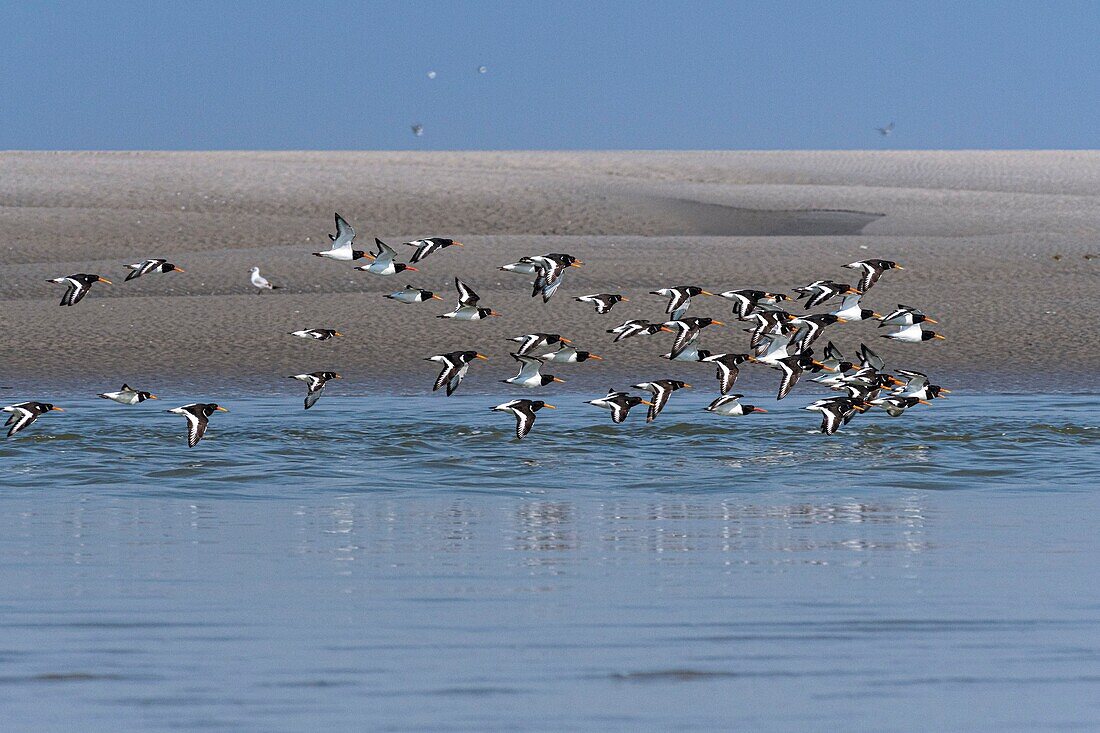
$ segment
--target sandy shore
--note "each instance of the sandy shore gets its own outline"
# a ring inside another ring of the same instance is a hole
[[[866,300],[879,311],[903,302],[923,307],[941,321],[948,341],[913,345],[888,343],[868,324],[845,324],[829,335],[848,352],[867,339],[895,366],[933,372],[942,381],[997,389],[1092,388],[1100,349],[1093,322],[1100,309],[1100,152],[943,152],[305,153],[0,153],[0,316],[5,332],[0,381],[41,395],[64,386],[115,387],[124,380],[152,389],[169,382],[187,382],[212,393],[220,389],[284,390],[284,374],[334,368],[357,390],[422,388],[434,375],[424,356],[458,348],[478,348],[494,357],[463,389],[494,391],[513,370],[506,335],[558,330],[607,360],[551,369],[575,387],[586,389],[672,375],[709,385],[709,369],[659,360],[669,338],[637,339],[613,346],[604,330],[630,317],[658,318],[663,303],[647,290],[690,282],[714,290],[754,286],[783,290],[819,278],[853,279],[840,265],[869,255],[898,260],[907,270],[887,274]],[[308,254],[326,246],[334,210],[354,222],[364,243],[378,236],[394,244],[421,236],[452,236],[467,244],[421,262],[422,272],[382,279]],[[496,270],[519,256],[549,251],[573,252],[588,264],[569,273],[562,289],[548,305],[530,297],[525,278]],[[457,324],[434,317],[450,308],[454,275],[468,281],[504,318]],[[44,280],[82,270],[111,278],[75,308],[57,307],[63,289]],[[164,256],[186,268],[187,274],[147,277],[123,285],[123,263]],[[447,302],[403,306],[380,296],[407,283],[441,291]],[[601,317],[571,296],[598,291],[624,291],[632,300]],[[704,348],[745,351],[747,337],[735,326],[706,332]],[[348,337],[333,343],[304,342],[285,334],[301,327],[338,327]],[[286,289],[257,296],[247,280],[252,264]],[[725,300],[707,299],[693,306],[693,314],[721,317],[730,313]],[[760,369],[748,379],[747,388],[769,389],[775,373]]]

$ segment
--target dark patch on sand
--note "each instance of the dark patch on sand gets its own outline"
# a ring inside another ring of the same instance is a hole
[[[651,229],[659,235],[678,236],[845,236],[859,235],[867,225],[885,216],[886,214],[847,210],[820,209],[771,210],[743,208],[679,198],[646,198],[637,202],[656,220]]]

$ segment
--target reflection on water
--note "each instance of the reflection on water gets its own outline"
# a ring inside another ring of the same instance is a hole
[[[749,729],[753,730],[1091,728],[1100,726],[1095,694],[1100,677],[1100,537],[1088,519],[1098,511],[1096,433],[1084,407],[1057,426],[1037,425],[1024,405],[977,411],[964,402],[931,421],[869,423],[834,441],[809,434],[795,417],[782,416],[768,435],[675,422],[654,432],[630,427],[628,447],[611,454],[614,432],[562,453],[572,422],[539,443],[510,444],[506,430],[470,424],[461,438],[438,439],[460,410],[448,406],[427,428],[402,411],[356,423],[338,410],[294,438],[310,448],[289,450],[270,438],[290,435],[263,402],[237,408],[251,418],[242,426],[225,425],[207,450],[180,451],[177,435],[141,412],[87,413],[109,433],[119,415],[137,415],[117,440],[88,453],[91,437],[50,435],[0,449],[12,472],[0,497],[0,701],[9,730],[526,730]],[[351,432],[372,448],[368,456],[349,455],[339,435]]]

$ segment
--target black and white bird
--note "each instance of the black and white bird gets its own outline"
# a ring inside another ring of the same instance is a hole
[[[587,351],[579,350],[572,346],[562,346],[555,351],[534,355],[546,363],[573,363],[584,362],[590,359],[601,361],[602,357]]]
[[[667,321],[663,325],[676,333],[676,337],[670,353],[670,358],[674,359],[692,343],[697,340],[703,328],[713,325],[725,325],[724,322],[707,317],[685,317],[679,319]]]
[[[743,405],[738,401],[744,396],[741,394],[733,394],[719,397],[703,410],[726,416],[740,416],[755,413],[766,413],[768,410],[752,405]]]
[[[809,310],[837,296],[858,293],[849,284],[827,280],[819,280],[804,286],[794,288],[798,299],[807,298],[805,308]]]
[[[137,263],[125,265],[130,271],[125,278],[125,281],[129,281],[147,274],[175,272],[184,273],[184,269],[166,260],[167,259],[147,259]]]
[[[64,410],[49,403],[33,401],[28,401],[3,407],[2,411],[11,413],[5,424],[11,427],[6,435],[10,438],[36,421],[39,416],[51,411],[64,412]]]
[[[891,417],[899,417],[908,409],[918,404],[931,404],[927,401],[916,397],[907,397],[899,395],[890,395],[869,400],[869,404],[881,408]]]
[[[855,368],[855,364],[845,359],[842,353],[831,341],[826,344],[820,363],[825,370],[834,373],[842,374],[850,371]]]
[[[442,368],[433,386],[435,392],[446,385],[446,395],[450,396],[455,392],[468,371],[470,364],[476,359],[487,360],[487,356],[475,351],[469,350],[465,351],[456,351],[428,357],[424,360],[439,363]]]
[[[788,299],[787,295],[752,289],[739,289],[719,293],[719,297],[725,298],[734,301],[734,308],[733,313],[743,320],[760,308],[762,304],[774,304]]]
[[[941,395],[950,394],[951,391],[940,386],[931,384],[929,377],[925,374],[913,370],[897,369],[896,373],[905,379],[905,384],[896,389],[900,396],[907,397],[914,397],[921,400],[930,400],[941,398]]]
[[[508,337],[507,340],[521,344],[517,351],[518,355],[528,355],[537,350],[542,350],[554,344],[572,344],[571,340],[558,334],[538,333],[534,333],[513,337]]]
[[[870,309],[863,307],[861,303],[862,294],[850,294],[843,297],[840,305],[830,313],[846,321],[859,321],[875,319],[880,319],[882,316],[878,313]]]
[[[892,121],[886,125],[882,127],[876,127],[875,129],[881,136],[886,137],[890,135],[894,131],[895,127],[895,123]]]
[[[495,411],[510,412],[516,417],[516,435],[518,440],[522,439],[530,432],[535,420],[535,413],[544,408],[555,409],[555,406],[540,400],[515,399],[488,409]]]
[[[516,376],[500,381],[529,388],[537,388],[555,382],[563,382],[565,381],[549,374],[542,374],[540,370],[544,363],[541,359],[531,356],[527,356],[516,353],[510,354],[520,365],[520,370]]]
[[[455,277],[455,284],[459,294],[458,303],[454,311],[436,317],[467,321],[484,319],[491,316],[495,317],[501,314],[491,309],[478,306],[480,298],[476,292],[465,283]]]
[[[263,276],[260,273],[259,267],[252,267],[250,271],[250,281],[253,286],[257,288],[257,292],[258,294],[265,290],[281,289],[282,286],[275,285],[273,284]]]
[[[409,304],[423,302],[429,300],[442,300],[442,298],[429,290],[416,288],[410,285],[406,285],[402,290],[397,291],[384,295],[385,298],[391,299],[402,303]]]
[[[352,261],[367,257],[366,251],[354,249],[354,239],[356,235],[354,228],[336,212],[335,214],[336,235],[330,234],[328,236],[332,243],[331,247],[328,251],[314,252],[314,256],[340,261]]]
[[[796,317],[780,309],[773,310],[756,310],[743,319],[755,325],[751,329],[747,329],[750,334],[750,347],[757,348],[767,336],[789,334],[796,329],[790,322]]]
[[[621,423],[625,421],[631,408],[640,404],[651,405],[652,403],[637,396],[611,388],[605,397],[587,401],[588,404],[610,410],[613,423]]]
[[[516,262],[499,267],[498,269],[502,271],[530,276],[534,276],[538,273],[540,268],[531,257],[522,257]]]
[[[207,429],[209,418],[215,411],[228,412],[227,409],[214,403],[193,403],[168,410],[167,412],[183,415],[188,420],[188,447],[194,447],[203,437]]]
[[[395,262],[397,251],[376,237],[375,241],[378,251],[374,253],[367,253],[367,257],[373,260],[368,264],[357,267],[353,269],[383,276],[388,276],[407,271],[417,272],[417,268],[407,264]]]
[[[786,397],[797,383],[806,368],[813,363],[811,352],[803,352],[776,360],[768,365],[782,372],[782,377],[776,399],[781,400]]]
[[[670,320],[680,320],[690,305],[692,297],[700,295],[710,296],[714,295],[698,286],[684,285],[658,289],[649,294],[663,296],[668,299],[665,312],[670,315]]]
[[[946,338],[935,331],[923,329],[920,324],[914,324],[900,328],[896,331],[881,335],[881,337],[896,341],[907,343],[918,343],[935,339],[942,340]]]
[[[836,397],[815,401],[802,409],[820,412],[822,416],[821,432],[828,435],[835,434],[841,425],[849,421],[856,413],[869,409],[870,405],[859,399],[847,397]]]
[[[450,238],[436,237],[418,239],[403,243],[407,246],[417,247],[409,261],[414,264],[417,263],[429,256],[441,250],[451,246],[456,246],[463,247],[463,243],[454,240]]]
[[[673,330],[659,323],[650,323],[649,321],[641,319],[631,319],[611,329],[606,332],[616,334],[613,342],[618,342],[627,338],[640,335],[651,335],[661,331],[671,332]]]
[[[842,266],[847,269],[859,270],[862,274],[858,289],[860,292],[864,293],[876,284],[879,279],[885,271],[893,269],[901,270],[905,269],[893,261],[880,259],[870,259],[853,262]]]
[[[827,326],[839,323],[846,323],[845,319],[839,317],[833,314],[814,314],[796,318],[790,321],[791,324],[797,326],[799,330],[794,335],[791,342],[799,351],[809,348],[822,334]]]
[[[716,365],[716,377],[719,382],[721,395],[726,395],[735,383],[739,375],[739,366],[750,359],[750,354],[719,353],[702,356],[699,361]]]
[[[653,396],[649,406],[646,421],[651,422],[655,420],[667,403],[673,392],[685,388],[690,388],[691,385],[679,380],[665,379],[631,385],[633,388],[651,392]]]
[[[67,289],[59,304],[61,306],[72,306],[81,301],[87,294],[94,283],[99,282],[113,284],[108,280],[97,274],[78,273],[67,276],[46,280],[53,283],[66,285]]]
[[[322,395],[326,385],[330,380],[343,378],[338,373],[330,371],[315,371],[317,372],[293,375],[289,377],[306,383],[308,391],[304,403],[304,409],[308,410],[317,402]]]
[[[611,311],[615,304],[621,302],[629,302],[629,299],[619,294],[593,294],[589,295],[579,296],[574,299],[579,302],[584,302],[594,304],[598,314],[605,314]]]
[[[345,335],[335,329],[321,328],[313,328],[294,331],[287,335],[293,335],[301,338],[310,339],[321,341],[328,341],[335,337],[342,337]]]
[[[533,284],[532,297],[542,294],[543,303],[547,303],[560,286],[565,271],[570,267],[581,267],[584,263],[572,255],[561,253],[550,253],[543,255],[528,258],[537,268],[535,280]]]
[[[159,398],[149,392],[134,389],[124,383],[119,391],[103,393],[97,394],[98,397],[110,400],[125,405],[132,405],[139,404],[147,400],[155,400]]]
[[[885,368],[885,362],[880,356],[865,344],[861,343],[858,351],[859,365],[861,369],[870,369],[877,372],[882,372]]]
[[[882,317],[879,327],[886,326],[909,326],[925,322],[937,325],[938,321],[927,316],[924,312],[919,309],[901,304],[898,304],[897,309]]]

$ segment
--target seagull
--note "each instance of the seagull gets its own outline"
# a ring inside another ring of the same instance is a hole
[[[842,266],[847,269],[861,270],[862,274],[860,282],[858,286],[858,290],[864,293],[876,284],[878,280],[885,271],[894,269],[900,270],[905,269],[893,261],[880,259],[870,259],[866,260],[858,261]]]
[[[437,252],[451,246],[464,246],[462,243],[449,238],[435,237],[430,238],[419,239],[403,243],[407,246],[417,247],[409,261],[414,264]]]
[[[476,306],[480,299],[477,293],[465,283],[455,277],[455,284],[459,293],[458,304],[453,312],[436,316],[440,318],[452,318],[458,320],[479,320],[490,316],[494,317],[502,315],[491,309]]]
[[[378,249],[378,253],[367,253],[368,257],[372,259],[371,264],[359,266],[354,269],[380,275],[387,276],[406,271],[419,271],[416,267],[402,263],[394,262],[397,251],[376,237],[375,242]]]
[[[559,253],[550,253],[543,255],[528,258],[537,267],[536,278],[533,284],[532,298],[541,293],[544,303],[548,302],[561,284],[563,274],[568,267],[581,267],[584,263],[572,255]]]
[[[49,403],[32,401],[13,404],[3,407],[2,411],[11,413],[5,424],[11,426],[6,436],[10,438],[36,421],[39,416],[51,411],[65,412],[64,410]]]
[[[716,364],[716,376],[719,382],[721,395],[727,394],[737,380],[739,373],[739,366],[750,359],[750,354],[745,354],[720,353],[703,356],[697,361]]]
[[[450,396],[454,393],[467,373],[470,364],[476,359],[488,360],[487,356],[475,351],[456,351],[428,357],[424,360],[436,362],[442,365],[442,369],[433,386],[433,392],[446,385],[446,395]]]
[[[124,383],[119,391],[103,393],[97,395],[98,397],[111,400],[123,405],[135,405],[150,399],[155,400],[159,398],[147,391],[135,390]]]
[[[646,422],[653,422],[667,403],[672,393],[680,389],[692,387],[691,385],[679,380],[665,379],[631,385],[635,389],[645,390],[652,393],[653,397],[648,410]]]
[[[768,304],[773,304],[789,299],[786,295],[751,289],[741,289],[722,292],[718,296],[735,301],[733,313],[743,320],[759,308],[761,303]]]
[[[512,412],[517,421],[516,428],[517,441],[523,439],[530,431],[535,420],[535,413],[543,408],[556,409],[554,406],[539,400],[515,399],[489,409],[493,411]]]
[[[927,322],[935,325],[939,322],[928,317],[919,309],[908,306],[899,303],[896,309],[882,318],[879,327],[886,326],[910,326],[915,324]]]
[[[291,332],[287,335],[293,335],[301,338],[312,339],[320,341],[325,341],[330,340],[334,337],[343,337],[343,334],[333,329],[321,328],[314,328],[312,329],[305,329]]]
[[[403,290],[396,291],[385,295],[383,297],[407,304],[423,302],[427,300],[443,300],[440,296],[434,294],[432,291],[416,288],[410,285],[406,285]]]
[[[712,296],[713,294],[697,286],[685,285],[659,289],[651,292],[650,294],[662,296],[668,298],[666,313],[670,315],[670,320],[680,320],[690,305],[692,297],[699,295]]]
[[[422,136],[424,128],[422,124],[418,123],[415,123],[410,126],[413,134],[418,137]]]
[[[631,408],[639,404],[652,405],[652,403],[636,396],[610,388],[605,397],[587,401],[588,404],[611,410],[612,421],[617,424],[625,421]]]
[[[114,283],[96,274],[78,273],[72,275],[46,280],[49,282],[67,285],[67,290],[60,302],[59,306],[72,306],[81,301],[88,293],[93,283],[100,282],[108,284]]]
[[[599,360],[603,358],[588,351],[578,350],[572,346],[563,346],[556,351],[535,355],[540,359],[547,363],[572,363],[583,362],[590,359]]]
[[[314,252],[313,256],[342,261],[351,261],[364,258],[368,255],[365,251],[354,249],[354,240],[356,233],[353,227],[339,214],[335,212],[335,222],[337,230],[335,235],[329,234],[328,236],[332,243],[331,247],[328,251]]]
[[[188,447],[194,447],[203,437],[207,428],[209,418],[215,411],[228,412],[227,409],[214,403],[193,403],[168,410],[167,412],[184,415],[188,421]]]
[[[670,328],[662,324],[654,323],[641,319],[631,319],[622,324],[606,331],[617,335],[613,341],[616,342],[638,335],[651,335],[660,331],[672,332]]]
[[[687,317],[676,320],[667,321],[663,325],[668,328],[676,329],[676,338],[671,353],[671,358],[675,359],[690,343],[697,340],[702,328],[713,325],[726,325],[722,322],[708,317],[699,318]]]
[[[571,340],[563,337],[558,334],[535,333],[525,335],[507,338],[507,340],[521,344],[517,351],[518,355],[527,355],[536,349],[540,349],[555,344],[572,344]]]
[[[743,397],[742,393],[717,397],[708,407],[704,408],[705,411],[727,416],[740,416],[755,413],[766,413],[768,410],[751,405],[743,405],[738,401]]]
[[[147,259],[138,263],[124,265],[132,271],[126,275],[125,281],[129,281],[150,273],[167,273],[173,271],[183,273],[187,271],[169,262],[165,259]]]
[[[846,321],[858,321],[876,319],[881,319],[882,315],[870,309],[862,307],[861,302],[862,294],[850,294],[844,296],[839,307],[832,311],[832,314]]]
[[[516,376],[500,381],[508,383],[531,388],[544,386],[553,382],[565,382],[563,380],[551,375],[541,374],[540,370],[544,362],[539,358],[514,353],[510,355],[521,364],[520,371]]]
[[[912,325],[903,327],[894,332],[880,335],[884,338],[907,343],[918,343],[935,339],[942,340],[946,338],[940,334],[930,330],[924,330],[919,323]]]
[[[306,383],[308,390],[304,402],[304,409],[308,410],[316,403],[321,396],[328,381],[343,378],[338,373],[327,371],[318,371],[316,372],[293,375],[289,377]]]
[[[585,302],[594,304],[598,314],[607,314],[618,302],[629,302],[629,299],[619,294],[593,294],[575,297],[575,300],[579,302]]]
[[[876,127],[875,129],[880,135],[884,137],[888,136],[892,133],[895,128],[895,123],[892,121],[883,127]]]
[[[250,280],[253,286],[257,288],[257,293],[259,293],[266,289],[268,290],[281,289],[282,286],[273,285],[264,277],[260,274],[259,267],[252,267],[250,273]]]

